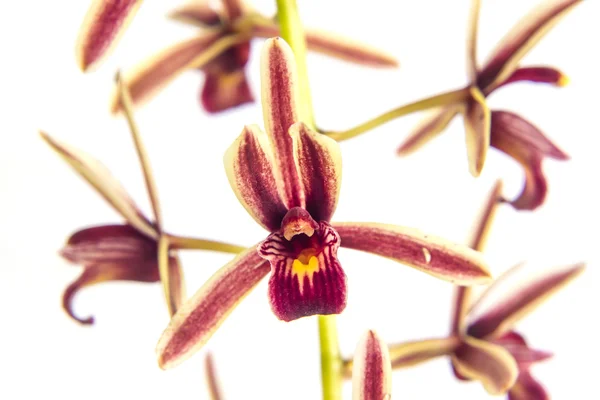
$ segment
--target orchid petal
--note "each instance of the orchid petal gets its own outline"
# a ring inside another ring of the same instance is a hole
[[[142,213],[120,184],[101,163],[97,160],[84,153],[56,140],[44,132],[40,132],[40,134],[47,144],[55,151],[69,164],[74,168],[76,172],[98,191],[98,192],[126,221],[140,232],[148,237],[156,239],[158,234],[154,226]]]
[[[163,369],[171,368],[188,358],[205,344],[215,331],[242,300],[267,274],[270,269],[269,264],[258,255],[255,245],[242,253],[216,272],[196,293],[193,297],[181,306],[162,335],[157,346],[157,351],[159,366]]]
[[[210,113],[217,113],[223,111],[245,104],[254,102],[254,98],[251,92],[244,69],[240,69],[232,72],[213,71],[205,73],[205,81],[200,96],[201,103],[205,110]]]
[[[130,23],[142,2],[142,0],[93,0],[91,5],[87,12],[77,40],[76,55],[79,66],[83,71],[87,70],[109,52]]]
[[[402,368],[414,366],[441,356],[452,354],[461,341],[456,337],[449,337],[447,338],[423,340],[403,343],[395,345],[390,345],[389,350],[392,366],[394,368]]]
[[[170,316],[174,315],[185,299],[185,287],[183,273],[180,262],[178,257],[169,255],[169,242],[167,237],[161,237],[158,243],[158,268],[160,279],[162,283],[168,311]]]
[[[220,400],[223,398],[216,374],[214,363],[213,359],[212,354],[208,353],[205,358],[205,370],[206,380],[208,385],[209,393],[210,400]]]
[[[510,389],[517,379],[518,371],[517,365],[510,353],[499,346],[480,340],[470,337],[465,337],[463,342],[456,350],[452,358],[453,365],[459,374],[469,379],[477,380],[481,382],[488,393],[492,395],[499,395],[505,393]]]
[[[417,230],[398,226],[374,223],[334,223],[333,227],[340,234],[342,247],[364,251],[392,259],[410,266],[441,279],[461,285],[471,285],[489,282],[491,277],[483,260],[481,254],[464,246],[458,245],[441,238],[424,234]]]
[[[511,330],[515,323],[529,313],[573,279],[583,272],[585,265],[580,263],[567,268],[556,271],[552,271],[511,292],[503,299],[498,302],[494,307],[483,313],[475,320],[471,322],[467,330],[468,334],[480,338],[496,338]],[[495,284],[492,284],[487,290],[495,290]]]
[[[392,386],[391,375],[391,364],[387,346],[374,331],[368,330],[361,338],[357,346],[354,357],[353,382],[353,387],[352,391],[354,400],[387,400],[391,399],[391,390]]]
[[[277,231],[280,227],[281,222],[287,211],[279,195],[277,182],[273,173],[271,148],[267,135],[256,126],[246,126],[242,132],[225,153],[224,162],[227,176],[230,184],[239,201],[257,222],[266,229],[272,232]]]
[[[337,35],[327,32],[311,29],[305,29],[305,35],[307,48],[312,51],[340,59],[349,62],[372,67],[398,67],[398,62],[395,57],[389,54],[365,44]],[[258,24],[253,27],[253,33],[256,37],[269,38],[280,35],[280,30],[278,25],[274,24]]]
[[[547,359],[553,356],[551,352],[538,350],[530,348],[524,338],[519,334],[513,331],[511,331],[493,340],[493,343],[501,346],[508,351],[509,351],[517,363],[520,371],[523,371],[527,369],[533,364]]]
[[[299,172],[303,182],[306,202],[306,210],[318,221],[329,221],[333,215],[337,204],[341,184],[342,162],[340,147],[335,140],[310,130],[306,125],[300,122],[291,126],[290,132],[296,144]]]
[[[516,114],[504,111],[493,111],[492,115],[491,132],[491,145],[514,159],[523,166],[525,173],[525,181],[524,186],[519,196],[510,202],[513,207],[520,210],[533,210],[543,204],[547,191],[547,183],[541,165],[544,157],[549,157],[558,160],[567,160],[568,156],[549,140],[543,134],[539,129]]]
[[[169,17],[180,22],[203,26],[209,26],[209,27],[221,24],[221,18],[218,12],[215,11],[211,6],[209,0],[194,0],[194,1],[177,9],[168,15]]]
[[[409,136],[397,150],[397,154],[403,156],[411,154],[439,135],[449,124],[452,120],[460,111],[462,104],[444,107],[430,113],[430,116],[423,120],[423,121]]]
[[[517,69],[504,81],[498,87],[504,86],[512,83],[526,81],[526,82],[543,83],[554,85],[560,87],[566,86],[569,81],[568,77],[558,69],[551,67],[535,66],[533,67],[522,67]]]
[[[243,5],[242,1],[238,0],[222,0],[223,5],[223,9],[229,21],[233,21],[242,16],[243,12]]]
[[[501,41],[491,54],[488,60],[480,71],[477,85],[487,92],[507,79],[514,71],[523,57],[570,11],[582,0],[554,0],[545,2],[536,8],[515,25]]]
[[[129,88],[134,106],[150,99],[158,91],[181,73],[192,68],[198,68],[203,65],[192,65],[193,61],[206,52],[221,39],[224,38],[223,32],[219,29],[208,31],[198,36],[165,49],[154,56],[144,61],[132,70],[124,74],[123,80]],[[121,107],[117,91],[115,91],[111,100],[111,111],[115,113],[120,111]]]
[[[466,137],[467,152],[469,164],[469,170],[473,176],[478,177],[482,171],[490,143],[490,111],[486,103],[485,98],[479,89],[475,87],[470,88],[471,97],[464,112],[464,118]]]
[[[272,271],[269,283],[269,299],[273,312],[280,320],[289,321],[308,316],[338,314],[344,310],[347,300],[347,289],[346,276],[337,258],[337,251],[339,247],[340,239],[336,231],[328,224],[322,221],[314,228],[305,223],[299,225],[306,230],[312,230],[312,234],[300,234],[288,239],[281,233],[277,232],[273,233],[257,247],[259,254],[270,262]],[[289,230],[282,227],[283,231]]]
[[[291,49],[282,38],[274,38],[266,41],[262,51],[261,62],[261,88],[263,113],[266,131],[273,150],[273,162],[275,179],[279,186],[280,195],[286,208],[300,207],[304,208],[305,202],[305,197],[295,155],[293,139],[289,132],[290,126],[299,121],[298,112],[298,80],[294,57]]]
[[[471,5],[467,38],[467,73],[469,81],[472,83],[476,81],[478,72],[477,61],[477,48],[478,26],[481,3],[481,0],[472,0]]]
[[[550,397],[543,386],[528,372],[521,372],[516,382],[510,390],[508,394],[508,400],[549,400]]]

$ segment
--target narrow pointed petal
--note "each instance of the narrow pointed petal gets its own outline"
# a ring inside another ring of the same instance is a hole
[[[165,237],[161,237],[158,244],[158,267],[160,279],[163,285],[163,290],[165,297],[168,311],[170,316],[173,316],[180,307],[185,298],[185,286],[182,268],[178,257],[170,255],[169,240]]]
[[[522,82],[545,83],[560,87],[566,86],[569,81],[568,77],[558,69],[551,67],[536,66],[532,67],[524,67],[516,69],[499,87],[502,86],[517,82]]]
[[[453,353],[456,348],[460,344],[460,340],[456,337],[450,337],[446,338],[423,340],[403,343],[389,346],[390,357],[393,368],[402,368],[417,365],[435,358]]]
[[[392,389],[390,357],[388,351],[388,347],[374,331],[369,330],[361,338],[357,346],[354,357],[353,382],[353,400],[384,400],[391,399],[391,389]]]
[[[481,3],[481,0],[472,0],[470,14],[467,37],[467,75],[470,83],[474,83],[476,81],[478,73],[477,60],[477,48],[478,26]]]
[[[538,350],[530,348],[524,338],[519,334],[513,331],[511,331],[494,340],[493,343],[501,346],[509,352],[510,352],[517,363],[520,371],[526,370],[533,364],[547,359],[553,357],[551,352]]]
[[[488,393],[492,395],[498,395],[506,393],[514,384],[518,375],[518,370],[517,365],[510,353],[501,347],[484,341],[469,337],[465,337],[463,342],[456,350],[452,358],[452,362],[454,367],[458,373],[466,378],[480,381]]]
[[[177,9],[168,15],[169,17],[180,22],[188,23],[193,25],[206,26],[210,27],[221,24],[221,17],[211,6],[209,0],[194,0],[194,1]]]
[[[238,18],[243,14],[243,4],[241,0],[222,0],[223,5],[223,9],[228,20],[230,21],[234,21]]]
[[[76,55],[79,66],[83,71],[87,70],[93,65],[101,60],[110,50],[130,23],[142,2],[142,0],[93,0],[82,24],[77,42],[76,51]]]
[[[476,87],[470,87],[471,98],[468,102],[464,115],[464,121],[465,125],[467,153],[469,164],[469,170],[473,176],[478,177],[482,171],[490,143],[490,132],[491,114],[483,95]]]
[[[202,90],[200,96],[200,101],[204,109],[210,113],[217,113],[223,111],[245,104],[255,102],[244,70],[242,69],[231,72],[207,72]]]
[[[491,134],[491,145],[514,159],[524,167],[525,181],[522,191],[515,199],[510,202],[513,207],[520,210],[533,210],[543,204],[547,193],[547,182],[542,169],[542,162],[545,157],[561,160],[567,160],[568,156],[549,140],[543,134],[539,129],[516,114],[504,111],[493,111],[492,115]]]
[[[500,84],[512,74],[523,57],[576,5],[582,2],[581,0],[551,0],[545,2],[536,8],[515,25],[499,43],[480,72],[477,85],[487,91]]]
[[[208,386],[210,400],[219,400],[223,399],[219,383],[217,377],[216,373],[212,354],[208,353],[205,358],[205,371],[206,379]]]
[[[336,208],[341,185],[342,165],[342,160],[340,148],[337,142],[330,138],[312,131],[304,123],[296,123],[290,128],[290,132],[296,143],[299,172],[302,179],[306,202],[306,209],[316,221],[329,221],[332,217]]]
[[[396,154],[403,156],[411,154],[422,147],[443,132],[452,120],[460,111],[462,105],[454,105],[445,107],[430,113],[430,116],[423,120],[423,122],[415,129],[398,149]]]
[[[51,148],[55,151],[69,164],[74,168],[76,172],[86,180],[90,185],[94,187],[97,191],[126,221],[140,232],[149,237],[153,238],[157,238],[158,234],[154,226],[142,213],[120,184],[99,161],[84,153],[56,140],[44,132],[40,132],[41,136]]]
[[[230,184],[239,201],[253,218],[262,226],[270,232],[276,231],[280,228],[281,222],[287,210],[279,194],[277,181],[273,173],[271,147],[267,135],[256,126],[245,126],[242,132],[225,153],[224,162],[226,173]]]
[[[279,184],[280,195],[287,208],[300,207],[305,208],[305,197],[301,179],[298,169],[293,140],[289,132],[290,128],[295,122],[299,122],[298,111],[298,80],[294,57],[289,45],[281,38],[274,38],[266,41],[262,51],[261,62],[261,82],[262,104],[265,128],[273,149],[273,159],[275,179]]]
[[[482,258],[481,254],[464,246],[458,245],[441,238],[424,234],[417,230],[398,226],[374,223],[334,223],[333,227],[340,234],[342,247],[364,251],[386,257],[415,268],[441,279],[465,286],[489,282],[491,278],[486,265]]]
[[[269,298],[272,310],[279,319],[287,322],[300,318],[313,315],[322,315],[339,314],[344,310],[347,300],[347,289],[346,276],[337,258],[337,251],[339,247],[340,239],[336,231],[326,222],[320,222],[310,236],[306,234],[297,235],[290,240],[286,239],[282,233],[273,233],[258,246],[259,255],[270,261],[272,272],[269,282]],[[302,223],[305,230],[313,228]]]
[[[399,64],[395,57],[390,54],[357,41],[327,32],[310,29],[305,29],[305,36],[308,50],[312,51],[353,63],[373,67],[397,67]],[[261,24],[253,27],[253,34],[258,37],[269,38],[280,35],[280,28],[275,24]]]
[[[505,298],[500,300],[495,306],[478,316],[476,320],[472,321],[467,330],[468,334],[480,338],[496,338],[511,330],[515,323],[529,313],[573,279],[583,272],[584,268],[584,264],[577,264],[568,268],[552,271],[544,275],[533,280],[527,284],[512,291]],[[494,290],[493,285],[486,290]]]
[[[138,105],[148,100],[162,88],[184,71],[192,68],[191,63],[218,41],[224,37],[223,32],[219,29],[206,32],[198,36],[168,48],[141,63],[132,70],[124,74],[123,79],[129,89],[134,105]],[[115,113],[120,111],[121,107],[117,91],[115,91],[111,100],[111,111]],[[201,66],[193,65],[197,68]]]
[[[508,400],[549,400],[550,398],[545,388],[528,372],[521,372],[516,382],[510,390],[508,394]]]
[[[188,358],[205,344],[215,331],[249,292],[266,276],[270,269],[269,264],[258,255],[255,245],[239,255],[229,263],[217,271],[196,293],[193,297],[182,305],[172,319],[169,325],[163,333],[157,345],[157,353],[159,366],[163,369],[171,368]]]

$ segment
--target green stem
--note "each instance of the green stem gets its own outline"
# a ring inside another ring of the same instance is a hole
[[[315,127],[306,62],[306,46],[305,37],[295,0],[277,0],[277,9],[282,38],[290,45],[294,54],[299,80],[300,119],[314,129]],[[342,396],[343,370],[343,363],[339,347],[336,319],[335,315],[319,315],[318,320],[321,359],[321,368],[323,395],[323,400],[340,400]]]
[[[434,96],[412,103],[393,109],[381,115],[348,130],[342,131],[337,131],[321,132],[338,141],[346,140],[352,138],[400,117],[416,112],[428,109],[462,102],[468,97],[469,93],[468,87],[457,90],[448,92]]]

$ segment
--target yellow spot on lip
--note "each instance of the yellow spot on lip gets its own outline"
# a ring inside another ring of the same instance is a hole
[[[316,255],[316,251],[313,249],[306,249],[299,254],[297,258],[293,260],[292,267],[292,274],[296,276],[299,283],[299,287],[301,294],[303,289],[304,277],[307,275],[312,286],[313,274],[319,271],[319,261]]]

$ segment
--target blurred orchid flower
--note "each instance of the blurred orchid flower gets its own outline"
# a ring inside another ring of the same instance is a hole
[[[79,33],[76,48],[76,56],[78,64],[82,71],[86,71],[99,63],[112,49],[133,18],[142,2],[142,0],[92,0],[92,3],[85,17]]]
[[[218,242],[170,235],[163,231],[157,194],[148,159],[130,110],[130,101],[124,87],[119,81],[121,100],[125,105],[125,111],[141,164],[153,213],[153,221],[145,216],[120,184],[100,162],[85,153],[58,141],[42,131],[41,137],[125,219],[125,224],[105,225],[81,229],[71,235],[60,253],[67,261],[84,266],[83,272],[78,279],[68,286],[63,295],[63,307],[72,318],[83,324],[91,324],[95,321],[93,317],[82,318],[75,315],[72,302],[78,291],[84,287],[103,282],[112,281],[163,282],[168,308],[171,315],[175,312],[185,297],[183,276],[176,249],[181,248],[193,248],[238,253],[245,248]]]
[[[515,324],[582,272],[584,268],[584,264],[577,264],[569,267],[551,271],[510,291],[506,290],[507,277],[516,272],[520,265],[511,269],[495,281],[479,298],[475,304],[469,304],[470,288],[460,287],[456,289],[455,309],[453,314],[451,335],[446,338],[424,340],[404,343],[390,346],[390,356],[393,368],[402,368],[421,363],[442,356],[450,356],[454,373],[459,379],[480,381],[488,392],[493,395],[508,393],[509,400],[539,400],[548,398],[543,387],[530,374],[531,364],[550,358],[550,353],[530,348],[522,336],[514,331]],[[486,238],[500,197],[500,185],[496,185],[487,203],[472,243],[473,248],[482,250]],[[498,299],[485,309],[482,304],[494,296]],[[347,362],[346,376],[353,364]]]
[[[198,26],[203,29],[197,36],[166,49],[145,61],[124,76],[131,91],[134,103],[138,104],[148,99],[164,86],[181,73],[188,70],[198,69],[204,72],[205,80],[200,96],[201,103],[206,111],[214,113],[254,101],[247,79],[245,69],[250,53],[250,43],[252,38],[267,38],[279,35],[279,27],[275,20],[262,16],[245,6],[238,0],[222,0],[222,10],[214,10],[208,1],[198,0],[174,12],[171,17],[177,20]],[[352,62],[375,67],[388,67],[397,66],[397,61],[391,56],[362,44],[326,33],[308,30],[306,34],[308,49]],[[115,94],[111,107],[113,112],[119,112],[119,103]]]
[[[516,24],[494,50],[483,67],[478,68],[476,55],[478,20],[480,1],[474,0],[469,28],[467,65],[470,82],[464,93],[464,98],[437,110],[415,130],[398,150],[398,154],[406,155],[415,151],[442,132],[457,114],[462,113],[466,131],[466,141],[470,172],[475,176],[479,175],[483,167],[488,147],[491,146],[507,154],[523,166],[525,173],[525,183],[522,192],[511,204],[517,209],[533,210],[543,203],[547,190],[547,184],[541,166],[542,160],[546,157],[565,161],[569,157],[543,135],[539,129],[518,115],[505,111],[490,111],[485,99],[497,89],[512,83],[526,81],[562,86],[567,85],[568,79],[561,72],[551,67],[519,67],[520,61],[542,37],[582,0],[552,0],[546,2]]]
[[[466,285],[487,282],[491,278],[478,253],[472,250],[412,229],[375,223],[330,223],[336,207],[341,183],[341,156],[338,144],[333,140],[314,132],[298,120],[298,84],[292,51],[282,38],[268,39],[262,52],[261,75],[263,112],[266,134],[256,126],[247,126],[225,154],[224,161],[229,181],[237,197],[249,213],[270,235],[256,246],[247,250],[217,272],[175,315],[158,343],[157,351],[161,368],[172,367],[202,347],[237,304],[270,272],[269,299],[274,314],[281,320],[290,321],[306,316],[341,313],[346,304],[346,277],[337,256],[339,246],[365,251],[396,260],[442,279]]]

